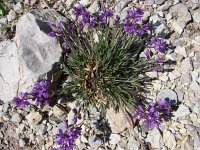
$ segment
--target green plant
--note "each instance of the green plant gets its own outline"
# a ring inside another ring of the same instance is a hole
[[[3,16],[7,14],[8,8],[5,3],[5,2],[1,0],[0,3],[0,16]]]
[[[71,93],[77,102],[82,108],[83,110],[87,110],[89,105],[94,105],[102,110],[110,106],[116,108],[121,107],[125,107],[132,110],[136,108],[138,103],[144,100],[145,91],[147,90],[146,86],[152,80],[144,73],[151,71],[155,66],[160,65],[153,59],[143,59],[139,58],[140,53],[148,47],[147,53],[151,53],[150,46],[156,46],[159,52],[164,44],[162,40],[152,40],[148,46],[149,38],[147,32],[148,24],[143,24],[141,20],[143,13],[141,9],[135,9],[127,11],[127,16],[124,20],[120,22],[120,18],[116,16],[113,26],[109,26],[109,19],[113,17],[112,10],[108,10],[104,9],[97,14],[92,15],[83,7],[74,8],[74,13],[76,16],[76,20],[68,24],[63,24],[60,22],[56,24],[49,23],[49,26],[54,30],[48,34],[51,36],[59,36],[63,43],[63,47],[71,51],[65,63],[64,71],[67,76],[70,76],[71,80],[66,82],[62,86],[61,93]],[[151,54],[147,54],[148,58]]]

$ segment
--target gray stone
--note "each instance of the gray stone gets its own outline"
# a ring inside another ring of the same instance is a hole
[[[193,66],[192,59],[191,58],[187,58],[183,60],[181,64],[181,71],[185,73],[187,72],[188,73],[193,70]]]
[[[120,13],[124,8],[127,3],[132,1],[128,0],[122,0],[124,1],[118,0],[115,7],[116,12]]]
[[[178,101],[182,101],[184,97],[184,92],[180,90],[177,90],[176,92],[178,97]]]
[[[80,0],[79,3],[84,6],[86,6],[90,4],[90,0]]]
[[[151,148],[154,149],[161,149],[163,145],[163,141],[162,136],[160,133],[160,132],[157,128],[153,128],[150,132],[149,130],[148,136],[147,134],[146,142],[149,142],[151,144]]]
[[[194,150],[200,150],[200,137],[198,133],[196,132],[194,139]]]
[[[200,89],[200,85],[195,81],[193,81],[190,85],[190,89],[194,91],[195,93],[199,93]]]
[[[176,145],[176,141],[175,137],[171,131],[167,130],[168,131],[164,131],[163,134],[163,141],[166,147],[172,149],[170,150],[175,150]]]
[[[93,3],[88,9],[89,12],[94,13],[98,12],[99,8],[98,1],[94,1]]]
[[[170,71],[168,75],[170,79],[170,80],[174,80],[180,77],[181,75],[181,73],[179,71],[175,70],[171,72]]]
[[[167,1],[168,0],[155,0],[155,3],[160,5]]]
[[[109,143],[113,145],[118,144],[121,139],[120,135],[118,134],[111,134],[109,138]]]
[[[186,127],[188,135],[192,136],[193,138],[195,136],[196,130],[195,126],[191,124],[187,124]]]
[[[38,112],[30,112],[26,117],[27,120],[30,125],[34,126],[40,123],[42,119],[42,115]]]
[[[65,109],[61,106],[55,105],[53,108],[53,112],[54,116],[58,118],[62,116],[66,113]]]
[[[94,148],[96,148],[100,146],[102,142],[101,138],[97,137],[99,136],[94,135],[92,136],[90,136],[88,140],[89,141],[89,145]]]
[[[0,24],[2,24],[6,25],[8,21],[8,19],[6,18],[0,18]]]
[[[198,79],[199,75],[199,73],[198,72],[194,70],[195,71],[191,72],[192,80],[195,81]]]
[[[14,11],[20,14],[21,13],[23,12],[22,6],[20,2],[19,2],[15,5],[14,6]]]
[[[174,116],[171,118],[175,120],[178,118],[186,116],[190,114],[190,111],[188,107],[182,104],[180,105],[179,106],[176,112],[173,113]]]
[[[185,136],[181,141],[181,150],[192,150],[193,148],[193,144],[194,144],[192,140],[189,136]]]
[[[114,109],[110,108],[111,109],[107,109],[106,115],[106,119],[108,122],[111,129],[112,133],[118,133],[122,132],[126,129],[128,129],[132,128],[130,117],[124,112],[126,111],[121,108],[119,108],[119,112],[116,112]]]
[[[174,52],[181,55],[185,57],[187,57],[187,53],[186,52],[185,47],[177,46]]]
[[[191,75],[188,73],[183,73],[181,76],[181,83],[185,85],[189,85],[191,83],[192,79]]]
[[[169,89],[165,89],[161,91],[157,94],[157,99],[161,98],[164,99],[169,99],[171,102],[176,103],[177,103],[177,95],[173,90]]]
[[[169,32],[169,30],[166,24],[166,22],[161,18],[163,17],[158,16],[160,15],[156,13],[155,15],[154,13],[154,15],[150,17],[150,21],[152,21],[153,27],[153,31],[155,32],[157,37],[160,37],[165,38],[165,37]]]
[[[82,143],[88,143],[88,142],[87,138],[83,135],[81,135],[80,139]]]
[[[48,36],[47,34],[50,30],[46,23],[36,18],[42,18],[31,13],[27,13],[21,17],[16,25],[16,33],[15,37],[12,41],[10,40],[0,43],[0,92],[0,97],[4,102],[12,100],[14,96],[18,95],[18,92],[23,92],[31,90],[31,87],[37,80],[42,79],[48,75],[49,76],[58,70],[54,67],[60,62],[62,54],[62,50],[58,41],[54,38]],[[52,11],[48,12],[50,17],[46,16],[44,17],[50,21],[53,17],[50,15],[57,16],[56,12]],[[47,10],[44,10],[47,14]],[[9,91],[9,94],[6,92]]]
[[[191,16],[186,5],[182,3],[178,3],[180,4],[177,4],[173,6],[170,8],[170,12],[176,20],[172,22],[172,28],[174,28],[174,29],[177,33],[181,34],[187,23],[191,20]]]
[[[198,23],[200,23],[200,10],[198,8],[198,10],[194,12],[193,17],[194,21]]]
[[[21,115],[17,113],[15,113],[12,117],[12,119],[11,119],[13,122],[20,123],[22,119]]]
[[[131,135],[128,139],[127,148],[127,150],[139,150],[140,148],[140,143],[136,141],[136,139],[132,136]]]
[[[146,0],[145,5],[153,5],[155,0]]]
[[[65,0],[65,4],[68,10],[69,9],[70,9],[72,5],[75,1],[73,0],[67,0],[66,2]]]
[[[91,120],[90,123],[90,125],[92,128],[99,129],[99,122],[98,124],[97,120]]]
[[[16,15],[15,11],[11,9],[8,14],[7,17],[8,21],[10,22],[14,20],[16,16]]]
[[[42,124],[39,125],[38,126],[37,124],[36,129],[39,131],[40,135],[44,135],[47,131],[47,129],[46,125]]]
[[[20,139],[19,140],[19,145],[20,147],[24,147],[26,144],[26,142],[24,140]]]

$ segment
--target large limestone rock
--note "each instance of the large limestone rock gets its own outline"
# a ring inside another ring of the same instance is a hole
[[[110,108],[106,110],[106,120],[107,120],[113,134],[114,133],[118,133],[122,132],[127,129],[130,130],[132,129],[132,122],[130,118],[126,112],[123,108],[119,108],[119,111],[117,112],[112,108]]]
[[[22,91],[29,91],[34,82],[45,77],[50,77],[56,70],[56,65],[60,62],[62,54],[62,50],[58,41],[54,38],[48,36],[47,33],[51,30],[47,25],[46,21],[55,21],[55,16],[59,16],[55,11],[51,10],[45,10],[43,11],[35,11],[26,14],[21,17],[18,22],[16,26],[16,34],[13,40],[3,41],[5,42],[0,43],[0,99],[4,101],[4,102],[11,101],[15,95]]]

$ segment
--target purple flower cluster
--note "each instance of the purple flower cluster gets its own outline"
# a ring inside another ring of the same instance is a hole
[[[18,96],[14,97],[13,101],[17,107],[22,107],[20,108],[28,106],[30,103],[26,100],[28,100],[27,93],[21,92],[20,92]]]
[[[43,80],[38,82],[34,85],[34,86],[32,91],[30,93],[26,92],[20,92],[18,96],[14,97],[13,101],[16,105],[18,107],[25,107],[29,105],[31,103],[27,100],[30,100],[35,101],[36,106],[38,106],[42,104],[49,104],[49,95],[48,91],[49,93],[50,82],[47,80]]]
[[[162,120],[163,119],[168,118],[170,114],[170,104],[166,101],[162,99],[159,99],[156,104],[151,104],[146,107],[144,104],[138,105],[137,111],[135,115],[133,117],[137,119],[138,120],[144,120],[144,124],[148,126],[150,128],[158,127]]]
[[[127,15],[123,21],[124,23],[124,27],[123,27],[126,32],[130,34],[136,34],[143,35],[149,28],[149,24],[142,24],[141,21],[144,14],[143,10],[139,8],[134,8],[132,9],[131,9],[127,11]]]
[[[46,23],[48,24],[48,26],[52,28],[52,31],[47,34],[52,37],[58,36],[56,35],[60,33],[58,32],[62,29],[62,25],[61,22],[59,22],[56,24],[55,24],[51,22]]]
[[[78,21],[78,23],[80,30],[83,30],[84,26],[88,25],[90,27],[88,28],[94,27],[97,23],[97,17],[91,14],[90,13],[90,12],[86,10],[87,9],[81,6],[77,6],[79,7],[74,7],[73,12],[74,13],[76,17],[76,21]]]
[[[113,11],[111,9],[107,9],[103,8],[105,9],[99,11],[99,19],[102,24],[107,24],[108,20],[108,18],[112,17],[113,15]],[[115,19],[120,19],[118,18],[117,18]]]
[[[166,51],[164,51],[167,44],[165,40],[160,38],[153,38],[148,42],[148,46],[146,47],[150,48],[148,49],[153,48],[158,52],[164,53]]]
[[[73,109],[74,115],[74,117],[72,121],[72,124],[69,125],[68,121],[69,120],[65,121],[65,125],[66,129],[64,132],[62,129],[59,129],[59,132],[55,135],[56,141],[56,145],[57,143],[59,147],[51,149],[54,150],[73,150],[73,147],[74,149],[76,139],[78,138],[81,133],[81,128],[79,127],[75,127],[75,126],[77,122],[77,113],[76,109]]]

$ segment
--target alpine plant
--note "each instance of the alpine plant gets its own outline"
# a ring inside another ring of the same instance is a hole
[[[92,14],[85,8],[81,6],[78,6],[73,8],[74,19],[72,19],[67,23],[60,22],[56,23],[48,23],[52,30],[49,34],[49,36],[58,37],[64,50],[65,62],[64,73],[71,78],[67,82],[63,83],[61,93],[64,94],[71,94],[80,106],[86,111],[89,105],[93,105],[101,109],[112,106],[113,108],[124,107],[131,109],[137,108],[138,103],[144,100],[147,87],[151,80],[152,79],[144,74],[151,71],[163,71],[163,65],[162,67],[163,60],[160,54],[165,53],[165,49],[166,43],[163,39],[149,36],[150,24],[142,20],[144,13],[142,9],[134,7],[134,8],[128,10],[125,18],[123,19],[116,15],[111,8],[109,9],[104,7],[99,12]],[[145,57],[140,57],[141,52],[145,54]],[[156,59],[154,54],[158,57]]]

